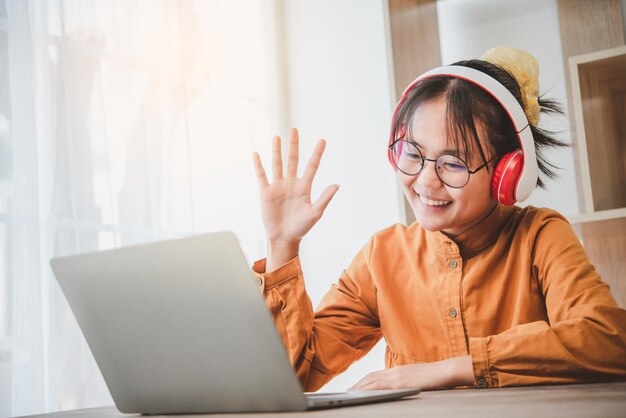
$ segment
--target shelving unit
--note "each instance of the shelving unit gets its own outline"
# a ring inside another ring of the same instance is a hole
[[[576,141],[581,184],[579,189],[583,196],[583,212],[587,214],[626,207],[626,45],[569,58],[573,108],[577,135]]]
[[[620,306],[626,306],[626,45],[570,57],[571,100],[574,116],[575,147],[579,185],[578,189],[581,196],[581,214],[569,218],[580,238],[591,260],[602,277],[611,287],[613,294]]]

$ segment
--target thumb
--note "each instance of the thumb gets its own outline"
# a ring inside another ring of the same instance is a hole
[[[312,206],[313,210],[321,217],[326,208],[330,201],[338,190],[340,186],[336,184],[327,187],[322,193],[316,202]]]

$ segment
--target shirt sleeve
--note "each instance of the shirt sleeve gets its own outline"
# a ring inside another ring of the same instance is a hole
[[[370,248],[369,243],[359,253],[323,298],[317,312],[313,311],[311,302],[306,292],[303,274],[298,256],[273,272],[265,273],[265,260],[256,261],[253,270],[258,279],[268,308],[273,318],[290,360],[305,391],[316,391],[335,376],[346,370],[352,363],[365,355],[381,338],[380,325],[377,312],[376,291],[368,267]]]
[[[620,309],[610,293],[609,286],[599,277],[571,227],[563,218],[551,217],[541,221],[536,237],[531,243],[532,274],[538,281],[545,304],[548,321],[538,321],[516,326],[500,334],[482,338],[470,338],[470,344],[476,387],[491,387],[621,380],[626,380],[626,311]]]

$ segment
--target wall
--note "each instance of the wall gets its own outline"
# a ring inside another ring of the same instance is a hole
[[[313,200],[328,184],[339,183],[340,188],[321,220],[302,242],[301,255],[307,288],[314,307],[374,232],[400,221],[400,210],[394,174],[387,161],[386,150],[391,103],[383,0],[310,1],[284,1],[286,71],[288,79],[287,101],[289,111],[288,124],[299,128],[302,141],[300,156],[307,161],[316,140],[321,137],[327,139],[327,149],[313,187]],[[368,372],[384,368],[384,346],[379,344],[365,359],[354,365],[346,374],[335,379],[325,387],[324,391],[345,390]],[[299,172],[305,168],[302,161]]]

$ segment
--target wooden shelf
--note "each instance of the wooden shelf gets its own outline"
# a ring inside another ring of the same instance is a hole
[[[586,54],[569,57],[574,116],[577,135],[576,150],[581,183],[580,187],[583,197],[583,213],[591,213],[626,207],[626,57],[626,45]]]
[[[581,214],[569,216],[567,217],[569,222],[574,225],[579,224],[590,223],[609,220],[615,219],[626,218],[626,208],[620,208],[616,209]]]
[[[620,306],[626,306],[626,260],[626,166],[626,45],[570,57],[569,64],[574,119],[575,149],[577,160],[577,174],[582,214],[568,217],[573,226],[592,263],[605,282],[609,284],[614,297]]]

